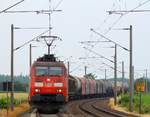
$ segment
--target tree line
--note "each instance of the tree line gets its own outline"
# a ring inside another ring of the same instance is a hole
[[[18,75],[19,76],[14,76],[14,91],[23,92],[27,92],[28,91],[29,81],[29,77],[28,76]],[[7,89],[7,83],[8,85],[8,89],[10,92],[11,88],[11,82],[10,84],[11,79],[10,75],[0,75],[0,91],[6,91]]]

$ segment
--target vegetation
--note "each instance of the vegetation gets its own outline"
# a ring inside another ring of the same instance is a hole
[[[29,91],[28,90],[29,79],[28,76],[18,75],[20,76],[14,76],[14,91],[25,92]],[[0,75],[0,91],[6,91],[6,83],[8,80],[8,85],[10,84],[11,79],[9,75]],[[8,86],[8,89],[8,90],[12,89],[10,87],[12,86]],[[4,84],[5,82],[5,86]]]
[[[97,77],[95,74],[91,73],[87,74],[83,76],[90,79],[96,79]]]
[[[18,82],[27,84],[29,81],[29,80],[28,76],[18,75],[19,76],[14,76],[14,81],[17,82],[18,80]],[[5,82],[6,80],[11,81],[11,79],[9,75],[4,75],[0,74],[0,82]]]
[[[146,114],[146,113],[150,113],[150,93],[148,94],[142,94],[142,108],[141,113]],[[129,94],[125,94],[125,96],[124,94],[120,100],[122,106],[127,108],[129,111]],[[135,93],[134,96],[134,100],[133,98],[134,104],[134,111],[139,112],[139,94]]]
[[[15,93],[14,96],[14,105],[16,106],[20,104],[28,101],[28,94],[26,93]],[[10,105],[10,92],[8,95],[8,100],[7,99],[6,93],[0,93],[0,108],[7,108],[7,104],[8,105],[9,108]],[[8,103],[6,102],[8,101],[9,102]]]

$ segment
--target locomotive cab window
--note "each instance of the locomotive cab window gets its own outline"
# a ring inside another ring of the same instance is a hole
[[[46,67],[38,67],[34,68],[36,69],[36,76],[48,75],[48,68]]]
[[[35,68],[36,74],[36,76],[41,76],[46,75],[51,76],[55,75],[53,76],[61,76],[62,74],[62,67],[42,67],[40,66],[39,68],[39,66]]]
[[[60,67],[49,67],[48,71],[49,70],[48,74],[49,72],[49,75],[60,75],[58,76],[62,75],[62,68]]]

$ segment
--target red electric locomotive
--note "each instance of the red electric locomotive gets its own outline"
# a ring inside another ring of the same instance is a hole
[[[49,109],[57,109],[61,106],[68,101],[67,90],[67,84],[68,76],[66,68],[63,62],[61,61],[57,61],[54,55],[45,55],[42,57],[37,59],[37,61],[35,61],[31,68],[30,75],[30,88],[29,101],[31,106],[36,106],[36,108],[41,107],[42,103],[45,107],[45,104],[48,105]]]

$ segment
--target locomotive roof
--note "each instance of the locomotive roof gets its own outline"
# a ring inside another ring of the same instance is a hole
[[[61,67],[65,66],[63,62],[62,61],[58,62],[46,62],[40,61],[36,61],[36,63],[35,61],[33,65],[36,66],[61,66]]]
[[[50,55],[44,55],[44,56],[37,59],[38,60],[34,62],[33,66],[65,66],[63,62],[64,61],[57,61],[55,56],[52,54],[48,54]]]

